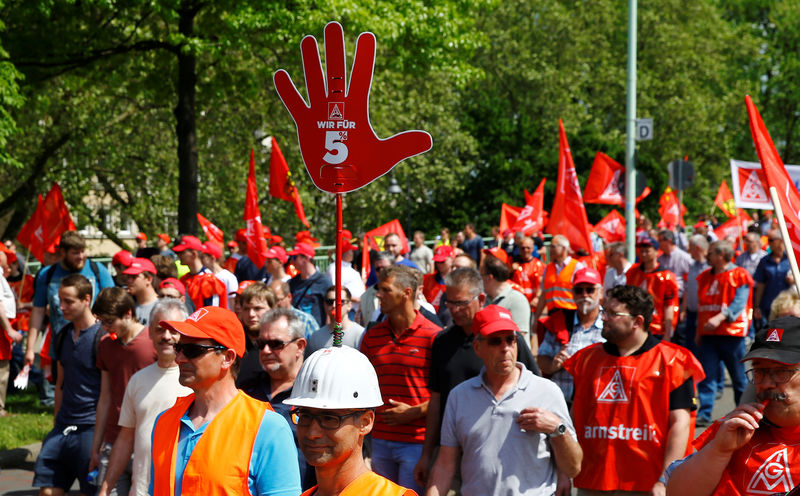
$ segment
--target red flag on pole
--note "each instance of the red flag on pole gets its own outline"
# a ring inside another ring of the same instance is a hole
[[[370,249],[383,250],[383,240],[386,235],[393,232],[400,236],[403,247],[402,253],[408,253],[410,248],[402,227],[398,219],[395,219],[391,221],[367,232],[365,236],[370,244],[363,249]]]
[[[258,204],[258,199],[255,175],[255,165],[254,152],[251,148],[251,153],[247,183],[246,198],[243,218],[246,224],[247,255],[256,266],[260,268],[264,265],[268,248],[264,236]]]
[[[734,198],[724,179],[720,185],[720,187],[714,201],[715,205],[719,207],[728,218],[733,218],[737,216],[737,211]]]
[[[659,213],[664,224],[670,228],[673,228],[678,225],[685,227],[683,216],[686,210],[684,206],[680,204],[678,197],[670,187],[667,187],[659,200]]]
[[[197,217],[198,221],[202,228],[206,237],[209,241],[213,241],[220,245],[220,246],[224,247],[224,232],[219,228],[202,215],[199,213],[197,213]]]
[[[624,167],[607,155],[598,151],[595,157],[583,195],[584,202],[588,203],[618,205],[624,205],[625,202],[624,191],[620,191],[619,187],[621,178],[624,177]]]
[[[291,172],[276,140],[272,137],[272,141],[270,161],[270,172],[269,191],[271,196],[294,204],[296,214],[302,223],[307,227],[309,227],[300,197],[291,177]]]
[[[800,194],[790,178],[765,126],[757,109],[748,94],[745,98],[750,124],[751,133],[760,163],[766,177],[767,189],[772,187],[776,188],[792,247],[796,258],[800,255]]]
[[[623,216],[615,209],[614,209],[596,224],[594,227],[595,232],[608,243],[611,243],[625,240],[626,231],[625,220]]]
[[[501,207],[501,212],[500,216],[499,229],[501,233],[507,229],[511,229],[523,208],[519,207],[512,206],[502,202]]]
[[[45,243],[43,221],[42,217],[44,212],[43,199],[40,193],[38,197],[37,207],[30,218],[23,226],[17,236],[17,239],[38,261],[43,262],[44,253],[47,247]]]
[[[736,217],[730,219],[714,230],[714,234],[720,239],[732,238],[737,240],[743,236],[746,232],[749,224],[752,220],[743,210],[739,209]]]
[[[592,245],[588,225],[589,225],[573,160],[562,122],[559,119],[559,158],[558,179],[554,201],[546,231],[551,234],[561,234],[567,237],[573,249],[584,249],[589,253],[593,253]]]
[[[519,214],[511,229],[514,231],[521,231],[527,236],[544,229],[546,220],[543,209],[544,187],[546,179],[542,179],[537,188],[532,195],[525,191],[526,195],[526,205]]]
[[[36,211],[18,234],[17,238],[31,253],[38,260],[43,261],[44,253],[58,243],[62,234],[67,231],[76,229],[75,225],[71,218],[60,188],[55,181],[44,199],[39,195]]]

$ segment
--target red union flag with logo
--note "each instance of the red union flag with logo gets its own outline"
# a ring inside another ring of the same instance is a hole
[[[785,221],[790,240],[783,240],[787,247],[790,241],[796,257],[800,257],[800,219],[800,194],[791,179],[774,145],[757,109],[748,94],[745,98],[750,124],[751,132],[758,157],[765,175],[767,188],[775,187],[782,208]]]
[[[611,243],[625,240],[626,232],[626,226],[624,217],[615,209],[614,209],[596,224],[594,228],[595,232],[608,243]]]
[[[625,205],[624,191],[620,191],[619,186],[625,170],[623,166],[604,153],[597,151],[583,195],[583,199],[587,203],[619,205]]]
[[[516,232],[520,231],[529,236],[543,229],[545,224],[545,217],[543,208],[544,186],[547,179],[542,179],[539,185],[532,195],[527,194],[526,189],[526,205],[518,215],[511,229]]]
[[[203,230],[206,237],[210,241],[214,241],[222,247],[224,247],[224,232],[218,227],[209,221],[209,220],[199,213],[197,213],[197,218],[200,225]]]
[[[329,22],[325,28],[325,75],[322,68],[317,40],[312,36],[306,36],[300,43],[308,98],[308,104],[302,97],[286,71],[281,69],[274,74],[274,85],[280,97],[296,124],[301,152],[307,170],[316,187],[329,193],[345,193],[359,189],[390,171],[396,164],[407,158],[428,151],[432,146],[432,138],[427,132],[414,130],[400,133],[385,139],[378,138],[369,120],[369,97],[375,59],[376,39],[372,32],[361,33],[357,40],[353,65],[348,85],[346,77],[344,36],[342,26],[336,22]]]
[[[265,262],[268,248],[264,235],[258,203],[258,198],[255,174],[255,162],[253,149],[251,152],[247,183],[246,198],[243,219],[246,223],[247,255],[258,269],[263,266]]]
[[[499,225],[499,229],[501,233],[507,229],[511,229],[520,213],[524,207],[517,207],[502,203],[501,206],[501,215]]]

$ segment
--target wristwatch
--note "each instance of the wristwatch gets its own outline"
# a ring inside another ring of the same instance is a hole
[[[567,428],[565,424],[561,423],[556,427],[554,431],[549,434],[549,437],[557,437],[562,435],[566,432]]]

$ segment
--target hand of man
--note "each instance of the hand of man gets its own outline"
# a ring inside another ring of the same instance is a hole
[[[570,355],[566,352],[566,345],[553,357],[553,366],[555,370],[559,370],[563,368],[563,363],[568,359]]]
[[[732,453],[746,444],[753,436],[763,415],[764,404],[756,403],[747,403],[741,405],[724,417],[717,433],[712,442],[713,448],[721,453],[728,454]]]
[[[545,409],[531,407],[522,410],[516,420],[521,429],[528,431],[549,434],[555,431],[562,422],[561,418],[555,414]]]
[[[381,413],[380,414],[387,425],[397,425],[406,424],[419,418],[412,406],[406,403],[390,399],[388,400],[392,407],[388,408]]]
[[[712,317],[708,319],[708,320],[704,325],[704,330],[708,331],[712,331],[716,329],[723,322],[725,318],[724,314],[718,313]]]
[[[423,453],[414,468],[413,472],[415,481],[420,487],[425,488],[427,484],[429,473],[428,469],[430,462],[429,457]]]
[[[657,483],[651,488],[650,495],[653,496],[665,496],[666,494],[666,487],[663,483],[659,482],[655,482]]]

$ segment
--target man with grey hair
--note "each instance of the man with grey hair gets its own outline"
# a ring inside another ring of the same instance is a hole
[[[624,242],[614,242],[609,245],[606,250],[606,257],[607,265],[603,283],[604,293],[615,286],[626,285],[626,273],[632,264],[626,257],[627,252],[627,248]]]
[[[303,323],[292,309],[284,308],[275,308],[265,313],[261,318],[260,330],[257,345],[260,361],[263,371],[251,380],[241,385],[241,389],[251,397],[269,403],[277,413],[281,414],[287,421],[292,429],[295,445],[297,445],[296,425],[291,421],[291,406],[282,403],[291,396],[293,386],[303,362],[304,352],[307,344]],[[298,449],[298,461],[300,465],[301,482],[304,489],[313,486],[315,479],[308,480],[308,476],[313,478],[314,470],[310,471]]]
[[[684,278],[687,276],[692,259],[688,253],[677,246],[675,242],[675,235],[672,230],[664,229],[658,232],[658,238],[659,248],[662,254],[656,259],[661,266],[675,274],[677,278],[679,298],[682,298],[684,293]]]
[[[163,411],[173,406],[176,397],[189,395],[193,391],[178,382],[179,370],[175,359],[176,355],[173,345],[179,341],[179,334],[175,331],[161,327],[159,323],[164,320],[186,320],[187,314],[184,303],[177,299],[169,298],[161,298],[155,303],[149,316],[149,335],[157,354],[156,362],[136,372],[130,379],[125,390],[118,423],[120,430],[113,445],[104,479],[97,495],[104,496],[112,494],[118,480],[130,463],[132,466],[131,495],[145,496],[148,491],[151,463],[151,441],[153,425],[157,416]]]
[[[536,324],[546,308],[548,313],[558,308],[575,310],[572,291],[574,275],[580,270],[585,268],[585,264],[570,256],[571,249],[569,240],[565,236],[558,234],[551,239],[550,254],[550,261],[547,265],[542,282],[542,288],[533,320],[532,339],[536,336]]]
[[[707,256],[709,243],[706,237],[697,233],[689,238],[689,253],[692,258],[692,262],[689,268],[683,299],[681,300],[680,315],[680,323],[676,329],[676,338],[674,342],[689,349],[696,356],[700,356],[695,340],[697,329],[698,301],[697,277],[709,267]]]
[[[745,249],[735,260],[735,264],[747,270],[752,277],[761,259],[767,254],[761,247],[761,240],[759,234],[752,232],[748,232],[743,237]]]

